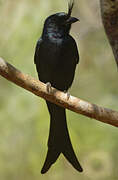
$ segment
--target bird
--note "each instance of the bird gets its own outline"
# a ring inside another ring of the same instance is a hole
[[[79,62],[79,54],[76,42],[70,34],[71,25],[80,19],[71,16],[72,11],[74,3],[74,1],[68,3],[68,13],[62,12],[58,12],[60,13],[53,14],[46,18],[42,32],[41,36],[38,40],[35,49],[34,61],[38,75],[39,80],[47,84],[47,88],[49,91],[53,87],[59,90],[68,92],[68,90],[71,86],[74,78],[76,66]],[[71,142],[69,133],[67,125],[66,114],[65,108],[59,106],[53,103],[46,101],[46,102],[50,117],[50,127],[48,141],[48,149],[45,161],[41,171],[42,174],[46,173],[50,168],[56,161],[61,153],[64,155],[64,156],[77,171],[82,172],[83,170],[76,156]]]

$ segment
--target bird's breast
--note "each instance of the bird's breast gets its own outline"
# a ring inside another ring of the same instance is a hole
[[[76,65],[73,60],[73,56],[74,55],[70,54],[71,50],[72,49],[68,48],[68,44],[64,44],[62,39],[55,39],[57,40],[52,39],[44,42],[40,49],[40,53],[41,59],[39,59],[40,75],[39,73],[40,79],[41,81],[46,82],[50,82],[52,85],[53,86],[57,88],[57,89],[64,90],[68,89],[71,85],[74,75],[75,71],[75,67]]]

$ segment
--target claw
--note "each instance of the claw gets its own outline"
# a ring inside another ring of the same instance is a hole
[[[67,99],[68,101],[70,97],[70,93],[65,90],[64,89],[64,93],[68,94],[67,95]]]
[[[68,101],[70,97],[70,93],[68,92],[67,92],[67,99]]]
[[[46,88],[48,93],[51,93],[51,89],[52,91],[51,87],[51,83],[49,82],[46,83]]]

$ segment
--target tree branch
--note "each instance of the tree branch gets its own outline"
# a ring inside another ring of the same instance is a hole
[[[93,104],[72,96],[68,99],[66,94],[53,88],[51,93],[48,93],[47,90],[46,85],[38,80],[36,80],[30,76],[24,74],[8,63],[6,62],[1,58],[0,59],[0,75],[19,86],[31,92],[36,95],[41,97],[54,103],[66,108],[75,112],[100,121],[118,127],[118,112],[113,110],[97,106],[98,105]]]
[[[118,67],[118,0],[100,0],[101,13],[104,27],[108,38],[112,48],[113,52],[117,65]]]

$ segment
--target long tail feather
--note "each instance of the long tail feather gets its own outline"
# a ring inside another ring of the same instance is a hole
[[[65,109],[49,102],[48,101],[46,102],[47,104],[50,115],[50,130],[48,142],[48,150],[45,162],[41,171],[42,174],[46,173],[49,169],[51,166],[51,165],[55,163],[61,152],[65,157],[71,164],[74,168],[80,172],[84,171],[83,170],[77,158],[73,149],[69,135],[67,126],[66,119]]]

